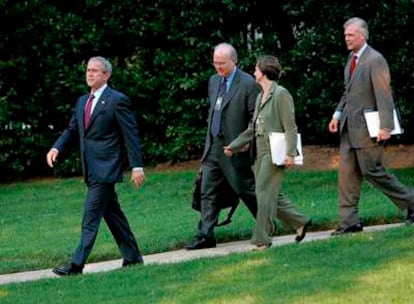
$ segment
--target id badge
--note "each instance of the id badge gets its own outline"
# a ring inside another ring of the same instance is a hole
[[[215,110],[220,111],[222,102],[222,97],[218,97],[216,101],[215,108]]]

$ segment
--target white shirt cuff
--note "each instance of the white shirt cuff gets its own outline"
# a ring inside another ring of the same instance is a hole
[[[333,119],[334,118],[338,120],[340,120],[342,113],[341,111],[335,111],[333,115]]]

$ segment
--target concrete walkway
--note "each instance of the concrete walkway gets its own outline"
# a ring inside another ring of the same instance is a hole
[[[148,255],[144,256],[144,264],[155,264],[176,263],[184,261],[206,257],[223,256],[231,253],[252,251],[255,247],[247,241],[238,241],[234,242],[218,244],[216,248],[189,251],[184,249],[173,251]],[[60,278],[52,272],[52,269],[41,270],[16,273],[0,275],[0,285],[44,279],[49,278]],[[111,271],[122,267],[122,259],[87,264],[84,269],[83,274]],[[326,239],[330,238],[332,230],[328,231],[314,232],[308,232],[305,239],[301,242],[307,242]],[[286,235],[284,236],[274,237],[272,247],[276,247],[294,242],[295,235]],[[373,226],[368,226],[364,227],[364,231],[368,232],[379,231],[404,225],[402,222],[396,224],[392,224]]]

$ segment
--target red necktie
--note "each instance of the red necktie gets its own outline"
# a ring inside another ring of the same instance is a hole
[[[353,55],[352,60],[350,66],[350,77],[352,77],[354,71],[356,66],[357,56],[355,55]]]
[[[86,104],[85,109],[84,119],[85,129],[88,127],[90,119],[92,106],[93,102],[93,100],[95,96],[92,93],[89,98]]]

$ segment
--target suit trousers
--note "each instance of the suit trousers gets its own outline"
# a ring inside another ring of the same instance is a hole
[[[251,240],[251,243],[257,245],[268,245],[272,240],[272,236],[275,231],[275,221],[277,217],[288,227],[295,230],[304,225],[311,219],[309,217],[299,212],[289,199],[281,193],[282,178],[284,173],[284,167],[279,167],[272,164],[270,149],[263,136],[256,137],[256,145],[257,157],[254,164],[254,172],[256,180],[256,194],[258,206],[257,217]]]
[[[81,266],[85,264],[95,242],[101,221],[103,217],[109,228],[118,246],[124,261],[129,262],[133,262],[142,261],[142,257],[139,251],[138,245],[127,220],[122,210],[118,201],[114,183],[101,183],[88,179],[88,190],[85,205],[82,223],[81,239],[79,244],[72,257],[72,263]]]
[[[224,183],[228,183],[233,190],[237,195],[245,204],[253,216],[256,217],[257,205],[254,187],[254,176],[250,166],[243,168],[235,169],[232,164],[231,159],[224,154],[223,146],[224,146],[223,140],[219,137],[215,137],[212,142],[211,148],[202,165],[203,175],[201,186],[201,215],[198,227],[197,237],[203,237],[214,238],[214,228],[218,220],[220,209],[218,198],[221,187]]]
[[[414,189],[410,189],[399,181],[395,176],[388,173],[385,169],[382,163],[384,147],[380,145],[376,145],[362,148],[353,148],[350,143],[347,132],[345,131],[341,134],[340,145],[339,182],[339,205],[340,225],[344,227],[349,227],[355,225],[360,222],[358,215],[358,205],[360,197],[362,179],[364,178],[370,183],[377,188],[392,201],[401,210],[414,205]]]

